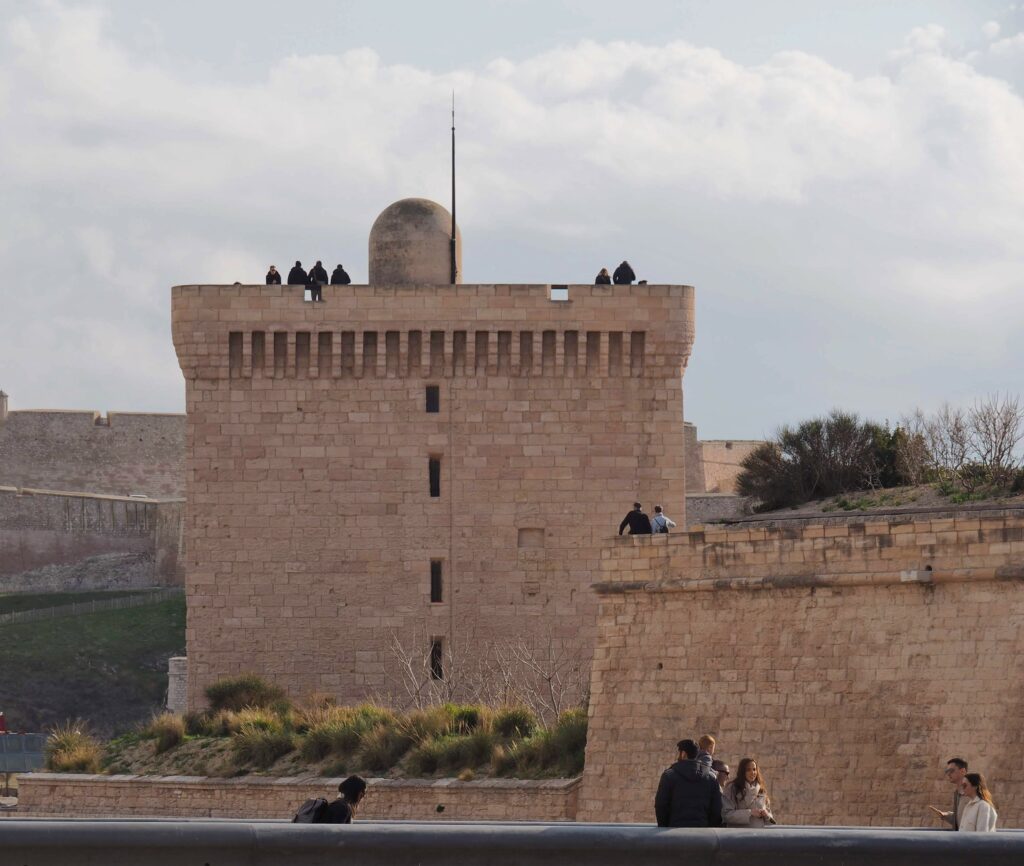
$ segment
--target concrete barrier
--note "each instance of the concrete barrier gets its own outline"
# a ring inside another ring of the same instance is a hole
[[[939,831],[862,828],[774,828],[766,830],[665,830],[643,825],[585,824],[489,824],[359,823],[349,826],[315,826],[268,822],[162,821],[57,821],[40,819],[0,821],[0,846],[4,863],[13,866],[50,866],[73,863],[77,866],[96,866],[196,864],[200,866],[268,866],[284,863],[306,866],[349,863],[365,866],[511,866],[521,864],[605,864],[640,863],[655,866],[713,866],[717,864],[756,863],[760,866],[918,866],[948,866],[973,861],[990,866],[1017,866],[1024,861],[1024,831],[966,834]]]

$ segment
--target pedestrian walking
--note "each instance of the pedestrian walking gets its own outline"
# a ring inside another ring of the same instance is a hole
[[[638,535],[651,534],[652,530],[650,518],[642,511],[641,503],[635,501],[633,510],[626,515],[620,524],[618,533],[621,536],[624,530],[628,525],[630,531],[629,535]]]
[[[959,832],[995,832],[998,816],[991,794],[982,775],[978,773],[966,773],[958,788],[963,805],[958,828]]]
[[[934,806],[928,807],[939,816],[942,821],[950,825],[952,830],[958,830],[963,803],[961,802],[960,785],[968,771],[968,762],[964,759],[955,757],[948,760],[944,773],[945,779],[954,786],[952,811],[944,811]]]
[[[677,524],[663,513],[662,505],[656,505],[654,511],[654,515],[651,520],[653,534],[668,533],[669,529],[675,528]],[[704,749],[703,742],[705,738],[701,738],[701,749]],[[708,737],[713,744],[713,738]],[[708,754],[713,754],[713,750]]]

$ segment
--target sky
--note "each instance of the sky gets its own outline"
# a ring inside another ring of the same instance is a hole
[[[12,407],[183,412],[184,386],[170,339],[170,286],[184,283],[261,282],[268,263],[343,262],[356,282],[366,282],[366,239],[375,216],[395,199],[419,195],[449,204],[449,100],[454,89],[458,107],[459,213],[465,282],[580,283],[627,257],[642,279],[697,287],[696,343],[684,380],[686,415],[704,438],[763,438],[786,424],[841,408],[880,421],[1000,392],[1020,393],[1024,351],[1024,3],[942,0],[607,2],[391,2],[93,2],[0,0],[0,330],[0,383]]]

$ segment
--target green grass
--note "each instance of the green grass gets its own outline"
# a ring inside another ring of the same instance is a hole
[[[0,595],[0,614],[36,609],[55,607],[96,600],[106,600],[142,594],[146,591],[132,590],[70,592],[52,593],[16,593],[4,595]]]
[[[12,728],[36,731],[78,717],[90,720],[93,730],[104,737],[149,719],[154,709],[160,709],[167,683],[167,657],[184,653],[185,601],[183,597],[131,609],[105,611],[60,619],[0,626],[0,638],[3,642],[3,674],[0,678],[0,703]]]

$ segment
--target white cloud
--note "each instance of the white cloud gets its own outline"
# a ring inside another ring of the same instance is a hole
[[[996,372],[1024,360],[1006,336],[1020,324],[1024,177],[1024,102],[1008,83],[953,53],[947,33],[933,25],[915,29],[878,75],[859,78],[801,51],[780,52],[759,65],[741,65],[718,51],[685,43],[581,42],[518,61],[503,59],[439,74],[385,62],[369,48],[331,56],[291,56],[244,84],[184,73],[112,39],[104,15],[50,3],[7,24],[0,54],[0,159],[3,163],[0,247],[11,278],[0,289],[0,384],[16,401],[115,408],[181,408],[181,386],[169,340],[167,287],[178,282],[260,280],[269,261],[286,268],[294,258],[342,260],[356,279],[365,279],[365,239],[376,213],[399,196],[447,194],[447,104],[453,87],[459,96],[460,211],[469,280],[584,280],[626,254],[652,279],[698,283],[700,315],[688,406],[723,420],[720,435],[754,435],[811,407],[840,403],[894,417],[891,358],[869,347],[913,343],[920,363],[907,371],[907,404],[941,397],[969,374],[987,391]],[[954,340],[977,346],[975,367],[938,376]],[[829,370],[815,370],[825,321],[829,321]],[[991,319],[982,335],[961,328],[980,309]],[[728,402],[713,385],[718,374],[731,380]],[[990,53],[1009,51],[1018,37],[992,42]],[[798,395],[784,387],[797,370],[802,383]]]
[[[993,40],[999,35],[1001,28],[999,21],[991,20],[984,23],[981,30],[986,39]]]

